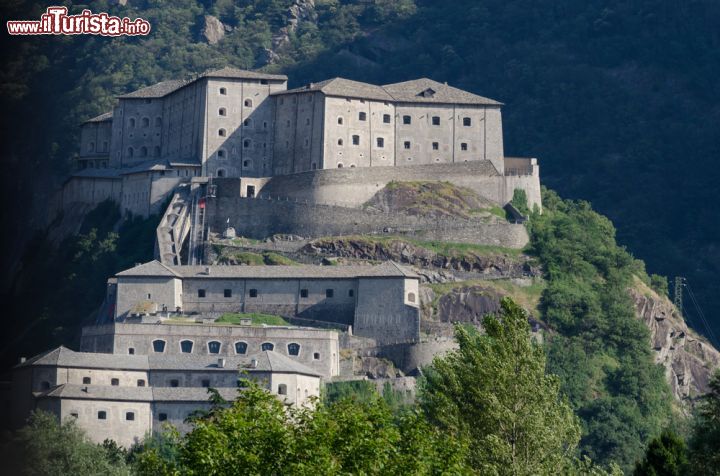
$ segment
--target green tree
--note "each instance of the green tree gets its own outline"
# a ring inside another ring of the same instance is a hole
[[[421,396],[422,405],[432,422],[469,444],[469,464],[481,473],[509,475],[555,474],[569,467],[580,435],[579,424],[570,407],[560,395],[558,377],[546,374],[546,360],[543,348],[532,339],[526,313],[507,297],[501,301],[501,314],[499,318],[488,316],[484,319],[485,336],[464,327],[456,327],[456,338],[459,344],[458,350],[434,361]]]
[[[687,474],[688,466],[687,448],[682,438],[671,430],[665,429],[662,434],[650,442],[643,460],[637,463],[634,473],[635,476],[681,476]]]
[[[693,418],[691,434],[689,439],[690,455],[693,469],[696,474],[720,475],[720,370],[716,370],[710,382],[710,390],[698,405]]]
[[[56,417],[48,413],[39,411],[33,413],[28,421],[28,425],[19,431],[13,442],[22,457],[18,459],[22,466],[21,473],[30,476],[62,476],[71,475],[75,476],[126,475],[131,474],[123,458],[117,456],[123,453],[121,449],[110,443],[99,445],[92,443],[71,418],[59,424]],[[17,459],[18,455],[5,454],[4,461]]]

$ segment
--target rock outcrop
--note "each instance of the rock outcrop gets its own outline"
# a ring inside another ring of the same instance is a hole
[[[382,261],[391,260],[421,268],[434,268],[483,274],[487,276],[502,277],[541,276],[541,271],[528,256],[498,253],[483,253],[466,250],[459,252],[439,252],[399,239],[376,240],[363,237],[345,237],[341,238],[328,238],[315,240],[300,249],[303,254],[330,256],[363,260],[375,260]]]
[[[216,44],[224,38],[225,34],[225,28],[223,24],[219,19],[215,17],[207,14],[204,18],[204,25],[202,35],[208,43],[212,45]]]
[[[297,29],[300,22],[308,21],[313,23],[317,22],[317,13],[315,10],[315,4],[314,0],[295,0],[286,12],[287,23],[272,35],[272,45],[270,49],[265,49],[264,54],[261,60],[267,64],[272,64],[277,62],[280,58],[279,52],[289,45],[291,36]]]
[[[649,328],[651,335],[651,346],[655,353],[655,360],[663,365],[675,398],[682,402],[691,403],[694,398],[709,391],[708,383],[713,371],[720,366],[720,352],[704,339],[688,327],[681,315],[667,297],[661,296],[638,280],[630,292],[635,305],[636,314]]]

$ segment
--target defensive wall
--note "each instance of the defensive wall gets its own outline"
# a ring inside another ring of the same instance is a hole
[[[438,220],[400,214],[391,214],[354,208],[291,201],[287,199],[240,198],[236,196],[221,195],[222,186],[218,186],[218,197],[208,200],[208,222],[212,231],[222,232],[228,224],[236,229],[236,234],[250,238],[261,239],[277,234],[290,234],[311,238],[342,235],[387,233],[412,237],[425,240],[434,240],[463,243],[476,243],[520,249],[530,240],[524,225],[505,223],[485,223],[475,220],[448,219]]]
[[[327,204],[342,203],[349,207],[359,207],[391,181],[447,181],[459,186],[467,187],[483,197],[503,205],[512,199],[515,188],[521,188],[526,191],[530,208],[535,204],[541,207],[539,169],[536,159],[514,158],[505,158],[505,175],[500,174],[492,163],[488,160],[462,162],[462,163],[367,167],[331,169],[311,171],[273,177],[255,187],[255,195],[284,197],[310,203]],[[246,196],[246,190],[241,186],[236,196]],[[219,183],[223,183],[223,179],[215,179]]]

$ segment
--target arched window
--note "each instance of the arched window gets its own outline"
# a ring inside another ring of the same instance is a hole
[[[343,117],[341,116],[337,118],[337,124],[339,125],[343,125],[344,121]]]
[[[160,127],[162,124],[162,118],[158,116],[158,117],[155,118],[155,125],[156,127]]]
[[[131,147],[130,146],[127,150],[127,153],[128,157],[132,158],[134,155],[134,149]]]
[[[338,163],[337,166],[337,168],[343,168],[343,163]]]
[[[250,119],[245,119],[243,122],[243,126],[246,127],[250,127],[252,124],[252,120]]]
[[[226,137],[226,130],[222,128],[218,130],[218,136],[222,137]]]
[[[221,347],[221,343],[217,341],[211,341],[209,342],[208,343],[208,352],[211,354],[218,354],[220,351]]]
[[[130,128],[134,128],[136,126],[136,122],[135,118],[130,118],[129,121],[129,126]]]
[[[219,116],[225,116],[227,115],[226,110],[226,108],[222,107],[223,108],[219,108],[218,112]]]
[[[251,161],[247,160],[246,160],[244,161],[243,162],[243,167],[246,168],[251,167]]]
[[[343,146],[344,143],[342,138],[339,138],[337,142],[338,146]]]
[[[461,143],[461,151],[467,151],[468,149],[468,144],[466,143]]]
[[[243,142],[243,148],[247,148],[246,149],[251,147],[251,140],[249,139],[245,139]]]
[[[408,302],[416,303],[416,297],[415,293],[411,292],[409,293],[408,294]]]
[[[266,342],[261,344],[261,351],[273,351],[274,349],[274,344],[270,343],[271,342]]]
[[[188,340],[184,340],[180,342],[181,353],[192,353],[193,345],[193,341]]]
[[[248,345],[246,342],[236,342],[235,345],[235,350],[236,354],[246,354]]]
[[[361,121],[366,121],[367,117],[367,116],[366,112],[359,112],[358,119]]]
[[[226,156],[225,150],[223,149],[219,149],[217,152],[218,159],[219,158],[225,158]]]
[[[223,169],[218,169],[217,172],[217,176],[221,178],[225,176],[225,170]]]
[[[143,157],[147,157],[148,153],[148,150],[146,146],[142,146],[140,149],[140,156]]]
[[[149,127],[150,123],[150,119],[147,117],[143,117],[142,120],[142,127],[145,128]]]
[[[281,395],[287,395],[287,385],[285,384],[279,384],[278,387],[278,394]]]
[[[287,347],[289,356],[290,355],[295,356],[299,355],[300,349],[300,344],[296,343],[289,343]]]
[[[355,164],[351,164],[350,167],[351,168],[356,168],[356,165]]]
[[[152,344],[154,352],[159,353],[163,353],[165,349],[166,342],[163,340],[159,339],[152,341]]]
[[[244,102],[244,106],[250,108],[254,107],[253,106],[253,101],[250,99],[246,99]]]

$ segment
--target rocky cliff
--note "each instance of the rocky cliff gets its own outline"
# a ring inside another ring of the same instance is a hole
[[[656,293],[637,279],[635,286],[629,290],[634,303],[637,316],[642,319],[651,332],[651,346],[656,355],[654,359],[665,367],[666,375],[676,399],[682,402],[690,403],[694,397],[705,393],[709,390],[708,385],[712,372],[720,366],[720,352],[686,325],[683,318],[669,299]]]

